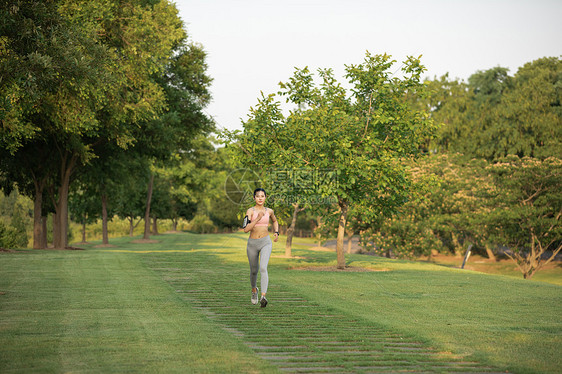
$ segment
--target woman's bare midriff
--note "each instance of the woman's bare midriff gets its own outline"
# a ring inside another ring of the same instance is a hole
[[[250,238],[255,239],[259,239],[269,235],[269,233],[267,227],[262,226],[260,227],[255,227],[251,230],[250,234]]]

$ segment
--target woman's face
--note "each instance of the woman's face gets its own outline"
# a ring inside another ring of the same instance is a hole
[[[261,205],[263,205],[265,201],[266,196],[264,192],[262,191],[258,191],[255,195],[254,200],[255,198],[256,204]]]

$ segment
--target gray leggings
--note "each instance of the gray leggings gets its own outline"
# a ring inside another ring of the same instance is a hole
[[[259,265],[259,270],[261,274],[261,283],[262,293],[266,293],[268,288],[268,274],[267,269],[268,263],[272,250],[272,242],[268,234],[267,236],[257,239],[249,238],[247,245],[247,254],[250,266],[250,279],[252,288],[256,288],[257,283],[258,263]]]

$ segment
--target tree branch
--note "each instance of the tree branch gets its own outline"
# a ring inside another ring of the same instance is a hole
[[[520,271],[524,274],[526,274],[526,270],[522,268],[519,261],[524,259],[519,255],[515,253],[514,254],[517,258],[517,259],[510,255],[509,253],[505,252],[504,253],[504,254],[514,261],[518,267]]]
[[[539,188],[538,190],[526,199],[524,200],[522,200],[522,202],[524,205],[539,194],[539,193],[543,191],[543,188]]]
[[[543,235],[543,236],[547,236],[549,232],[553,229],[556,223],[554,223],[549,227],[549,228]],[[562,206],[558,213],[555,219],[556,222],[559,220],[562,215]]]
[[[553,253],[551,257],[546,261],[544,262],[543,266],[546,265],[551,262],[562,249],[562,242],[557,249],[553,251]]]

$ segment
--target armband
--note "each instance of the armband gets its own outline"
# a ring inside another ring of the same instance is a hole
[[[244,217],[243,224],[243,228],[245,228],[250,222],[251,224],[251,219],[250,221],[247,215]]]

